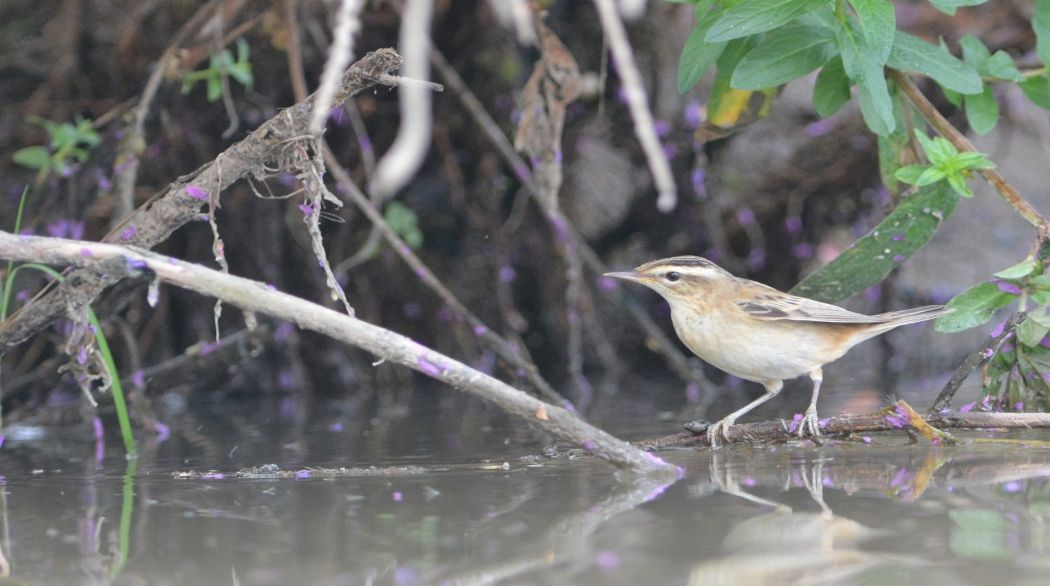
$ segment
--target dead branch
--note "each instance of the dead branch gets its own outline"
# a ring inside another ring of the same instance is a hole
[[[953,412],[949,413],[928,413],[921,416],[922,421],[939,430],[954,429],[967,430],[1018,429],[1050,429],[1050,413]],[[903,428],[901,419],[894,416],[894,407],[890,407],[871,414],[830,417],[821,428],[828,437],[845,437],[849,435],[910,429],[906,424]],[[789,441],[797,437],[791,421],[781,419],[752,423],[736,424],[729,429],[729,443],[742,442],[764,443]],[[648,450],[676,447],[708,447],[704,425],[686,425],[692,431],[633,442],[637,447]]]
[[[224,273],[137,248],[54,238],[21,236],[0,231],[0,258],[57,265],[75,265],[116,279],[144,275],[224,301],[247,311],[265,313],[373,353],[385,360],[403,365],[498,406],[564,441],[577,445],[619,467],[640,473],[677,473],[677,468],[618,439],[584,422],[565,409],[543,402],[507,384],[396,333],[285,293],[277,291],[262,283]]]

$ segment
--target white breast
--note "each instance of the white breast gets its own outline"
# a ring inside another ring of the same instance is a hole
[[[672,310],[672,319],[676,332],[689,349],[706,362],[728,373],[744,379],[758,382],[790,379],[805,374],[841,356],[849,348],[833,349],[814,341],[815,337],[805,335],[805,329],[812,326],[804,322],[760,321],[744,315],[733,316],[731,326],[722,322],[725,318],[718,314],[702,315],[693,311]]]

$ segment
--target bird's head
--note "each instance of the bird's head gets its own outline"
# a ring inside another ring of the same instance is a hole
[[[696,256],[678,256],[652,261],[641,265],[632,271],[606,273],[605,276],[637,282],[646,286],[663,296],[673,307],[676,302],[701,298],[713,287],[729,281],[732,277],[728,272],[707,259]]]

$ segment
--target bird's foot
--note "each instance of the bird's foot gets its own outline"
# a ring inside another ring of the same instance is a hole
[[[804,438],[807,434],[816,445],[823,445],[823,441],[824,437],[821,431],[818,416],[816,410],[811,407],[806,412],[798,427],[797,434],[800,439]]]
[[[729,442],[728,429],[735,423],[735,418],[727,417],[707,427],[706,435],[709,443],[712,448],[719,448],[723,444]]]

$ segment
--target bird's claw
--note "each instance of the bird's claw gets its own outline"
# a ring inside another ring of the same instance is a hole
[[[706,432],[708,441],[711,447],[716,449],[729,442],[728,429],[733,425],[734,420],[730,418],[725,418],[709,426]],[[721,438],[721,443],[718,439]]]
[[[807,435],[818,445],[823,445],[823,441],[824,437],[820,429],[819,419],[815,410],[808,410],[799,424],[797,432],[799,439],[803,439]]]

